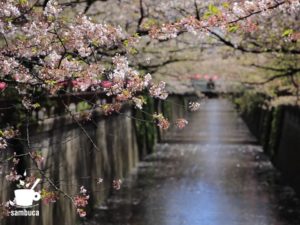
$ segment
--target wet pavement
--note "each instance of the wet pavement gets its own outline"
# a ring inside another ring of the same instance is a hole
[[[279,173],[274,169],[268,159],[263,153],[261,148],[255,141],[242,121],[238,116],[229,101],[214,99],[207,102],[199,112],[187,113],[189,127],[181,131],[173,129],[165,136],[164,143],[157,145],[155,153],[149,156],[141,163],[136,171],[126,179],[121,191],[115,191],[105,204],[96,209],[94,217],[88,224],[93,225],[181,225],[288,225],[300,225],[300,204],[293,190],[285,184]]]

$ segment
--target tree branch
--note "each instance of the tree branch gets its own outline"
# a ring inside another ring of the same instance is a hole
[[[288,71],[292,73],[295,73],[300,72],[300,68],[276,68],[265,66],[258,65],[254,64],[249,65],[260,69],[275,71],[278,72],[284,72]]]
[[[291,76],[294,74],[290,72],[287,73],[281,74],[273,76],[264,81],[260,82],[242,82],[243,84],[252,85],[263,85],[275,80],[278,79]]]
[[[140,17],[138,21],[137,30],[138,31],[142,30],[141,29],[141,25],[145,17],[145,13],[143,4],[143,0],[139,0]]]
[[[267,48],[263,50],[257,49],[248,49],[240,45],[235,44],[231,42],[232,41],[226,39],[219,34],[213,31],[208,28],[206,28],[207,31],[214,36],[220,41],[227,46],[246,53],[254,53],[258,54],[265,53],[270,53],[274,52],[278,53],[295,54],[300,54],[300,50],[293,49],[291,50],[283,48],[275,49]]]

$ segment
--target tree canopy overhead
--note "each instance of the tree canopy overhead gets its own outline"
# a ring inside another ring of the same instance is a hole
[[[153,65],[146,62],[142,62],[137,58],[154,50],[156,41],[163,42],[173,39],[187,32],[199,36],[209,36],[234,49],[244,52],[255,53],[277,53],[283,55],[290,55],[298,60],[299,51],[299,1],[294,0],[286,1],[227,1],[203,3],[199,1],[149,1],[145,0],[133,1],[50,1],[23,1],[2,1],[1,5],[3,9],[0,16],[0,31],[2,38],[1,62],[0,66],[2,79],[8,83],[21,84],[27,88],[39,86],[53,94],[71,84],[74,90],[104,89],[110,94],[120,95],[124,87],[124,78],[135,80],[137,90],[127,90],[131,92],[141,91],[142,77],[137,70],[129,68],[129,64],[138,69],[143,69],[147,72],[173,62],[184,60],[191,60],[191,57],[173,57],[175,50]],[[185,41],[189,46],[193,46],[193,38]],[[163,86],[162,82],[154,95],[160,96],[159,89]],[[298,68],[289,69],[289,73],[298,72]],[[147,52],[149,44],[153,48]],[[131,62],[126,62],[129,57]],[[146,79],[151,79],[149,74]]]

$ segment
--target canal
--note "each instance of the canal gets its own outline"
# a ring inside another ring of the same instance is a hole
[[[285,184],[280,175],[273,167],[254,138],[249,132],[246,126],[236,112],[232,104],[222,99],[212,99],[203,104],[200,111],[185,114],[189,121],[189,126],[182,130],[171,129],[163,138],[163,142],[157,145],[155,152],[144,159],[133,173],[124,180],[121,190],[115,191],[107,201],[95,210],[93,218],[87,225],[125,225],[129,224],[136,225],[226,225],[293,225],[300,224],[299,202],[293,190]]]

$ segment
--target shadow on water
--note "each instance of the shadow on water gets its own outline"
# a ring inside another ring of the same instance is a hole
[[[300,224],[300,203],[292,189],[288,187],[263,153],[261,147],[255,144],[255,141],[242,121],[238,117],[230,103],[224,100],[215,99],[207,102],[199,112],[187,115],[191,125],[182,131],[172,130],[165,137],[165,143],[156,145],[156,152],[146,157],[144,161],[140,163],[137,169],[128,177],[120,191],[115,191],[107,201],[96,209],[93,219],[87,223],[90,225],[123,225],[127,224],[138,225],[179,225],[184,224],[227,225],[295,225]]]

